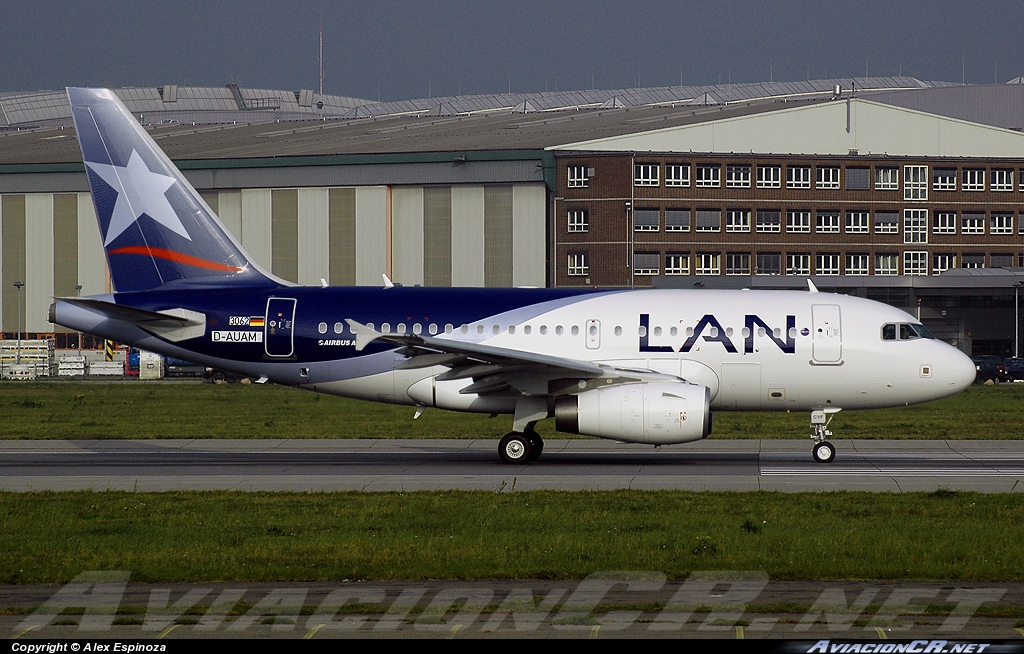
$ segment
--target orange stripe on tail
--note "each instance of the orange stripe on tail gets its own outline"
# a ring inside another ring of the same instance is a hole
[[[161,248],[153,248],[146,246],[129,246],[110,251],[109,254],[130,254],[145,255],[191,266],[221,272],[240,272],[244,269],[238,267],[202,259],[181,253]]]

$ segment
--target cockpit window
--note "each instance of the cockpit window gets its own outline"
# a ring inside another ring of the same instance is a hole
[[[936,338],[923,325],[916,323],[889,323],[884,325],[881,332],[882,340],[886,341],[903,340],[913,340],[922,338],[931,339]]]

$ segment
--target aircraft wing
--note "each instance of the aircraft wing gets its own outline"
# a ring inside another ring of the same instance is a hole
[[[511,390],[532,395],[555,395],[582,390],[593,385],[590,380],[603,379],[610,383],[623,383],[647,381],[679,381],[678,377],[652,371],[620,368],[579,360],[430,336],[407,334],[383,334],[353,320],[346,319],[356,336],[356,349],[361,350],[372,341],[381,341],[401,346],[399,353],[409,358],[398,365],[398,369],[412,369],[439,366],[449,367],[448,371],[436,376],[438,381],[473,378],[473,383],[462,389],[460,393],[493,394]]]

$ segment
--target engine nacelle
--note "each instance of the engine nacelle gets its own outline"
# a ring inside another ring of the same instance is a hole
[[[628,442],[652,444],[670,444],[690,442],[705,438],[711,431],[710,390],[707,386],[678,382],[652,382],[615,385],[557,398],[555,407],[556,427],[558,431],[613,439]]]

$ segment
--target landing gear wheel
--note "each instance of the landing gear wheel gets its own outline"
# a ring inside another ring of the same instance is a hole
[[[543,451],[544,443],[537,431],[529,430],[524,433],[530,444],[530,449],[528,457],[528,461],[534,461],[538,459]]]
[[[506,463],[524,463],[530,460],[532,450],[530,440],[525,433],[514,432],[510,432],[503,437],[499,443],[499,454],[502,460]]]
[[[812,453],[816,462],[821,463],[829,463],[834,460],[836,452],[835,447],[827,441],[822,441],[813,445]]]

